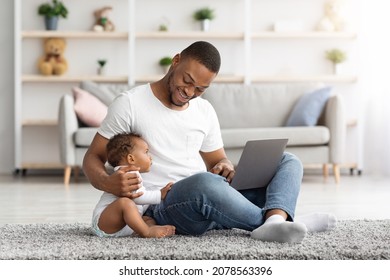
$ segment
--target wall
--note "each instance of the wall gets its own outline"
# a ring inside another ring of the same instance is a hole
[[[254,50],[261,47],[263,52],[257,52],[252,63],[259,66],[256,74],[274,74],[292,71],[296,73],[328,73],[330,65],[323,61],[322,55],[324,50],[338,45],[343,46],[345,42],[328,43],[321,40],[299,41],[272,40],[268,41],[260,40],[254,43]],[[231,18],[238,22],[245,20],[240,17],[244,0],[220,0],[211,2],[203,0],[197,2],[168,0],[163,3],[159,0],[139,0],[136,7],[143,11],[137,14],[137,21],[140,27],[152,29],[163,21],[163,16],[168,17],[171,23],[171,30],[182,31],[183,27],[181,23],[191,30],[197,30],[197,25],[190,20],[193,9],[204,6],[217,7],[217,17],[212,23],[212,30],[226,30],[226,17]],[[14,168],[13,149],[13,28],[3,29],[0,34],[1,46],[1,66],[0,85],[1,89],[0,116],[1,156],[0,173],[10,173]],[[276,14],[279,19],[295,19],[304,18],[306,30],[311,30],[322,15],[322,6],[323,0],[296,0],[292,1],[278,0],[271,1],[265,0],[254,0],[253,5],[253,20],[252,27],[253,31],[269,29]],[[240,43],[232,43],[216,40],[216,44],[220,45],[223,61],[222,74],[229,74],[242,67],[240,63],[243,59],[238,48],[233,48]],[[153,74],[157,71],[153,61],[160,57],[156,53],[162,50],[154,47],[156,43],[162,44],[164,56],[171,45],[157,41],[152,44],[145,42],[140,42],[139,49],[143,48],[151,52],[149,56],[143,58],[141,54],[137,60],[141,73],[149,73],[144,65],[147,65]],[[358,85],[339,85],[337,90],[345,92],[348,105],[348,116],[352,118],[357,115],[359,106],[353,106],[358,102],[359,90]],[[89,6],[77,0],[77,10],[70,11],[69,19],[61,23],[63,28],[75,29],[81,27],[87,28],[93,20],[92,16],[76,26],[76,21],[71,20],[82,13],[86,12]],[[3,0],[3,7],[0,12],[2,26],[13,27],[13,0]],[[358,72],[356,55],[351,42],[347,42],[346,49],[350,51],[351,59],[348,64],[349,70]],[[41,17],[27,17],[28,25],[36,29],[41,23]],[[114,8],[112,16],[119,29],[123,29],[120,13]],[[357,23],[355,5],[351,5],[353,9],[349,9],[352,25]],[[121,69],[123,63],[119,62],[108,65],[109,69]],[[73,61],[77,61],[77,55],[69,51],[66,56]],[[174,53],[184,47],[183,42],[174,45]],[[230,19],[229,30],[234,30],[235,26]],[[39,48],[39,46],[31,45],[32,50]],[[236,18],[232,11],[239,11]],[[75,0],[63,0],[75,4]],[[110,1],[98,1],[104,5]],[[36,8],[32,7],[25,11],[32,11]],[[109,2],[113,5],[119,0]],[[228,3],[230,10],[223,4]],[[180,13],[171,12],[177,9]],[[229,60],[228,55],[234,58]],[[74,67],[72,71],[78,71]],[[33,98],[28,102],[34,102]],[[90,51],[94,51],[93,46]],[[94,65],[92,60],[90,65]]]
[[[0,33],[0,50],[1,48],[0,57],[0,107],[0,153],[1,157],[0,164],[0,173],[8,173],[12,172],[14,166],[13,145],[13,114],[14,116],[13,107],[13,88],[14,90],[13,81],[14,74],[13,59],[13,44],[14,46],[13,37],[13,0],[2,0],[0,12],[0,25],[2,29]]]

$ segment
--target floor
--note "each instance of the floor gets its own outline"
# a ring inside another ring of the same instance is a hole
[[[28,175],[24,177],[18,177],[1,175],[0,180],[0,225],[10,223],[64,223],[81,222],[90,223],[91,213],[101,193],[89,185],[83,176],[78,183],[71,182],[68,188],[63,185],[61,175]],[[331,176],[325,181],[320,174],[310,174],[304,176],[296,213],[298,215],[315,212],[332,212],[341,220],[350,219],[390,219],[390,177],[384,178],[376,178],[364,175],[342,175],[340,185],[335,184]]]

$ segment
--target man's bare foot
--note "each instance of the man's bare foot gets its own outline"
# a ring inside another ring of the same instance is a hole
[[[142,237],[151,238],[161,238],[171,236],[175,234],[175,227],[170,225],[159,226],[155,225],[157,226],[151,226],[149,227],[149,231],[143,235],[141,235]]]

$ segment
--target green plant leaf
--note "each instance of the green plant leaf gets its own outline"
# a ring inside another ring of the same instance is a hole
[[[332,62],[337,64],[340,63],[344,62],[346,59],[347,58],[345,52],[341,51],[343,50],[335,49],[331,49],[333,50],[326,51],[326,58]]]
[[[60,17],[67,18],[68,12],[67,8],[65,7],[63,3],[57,0],[52,0],[52,4],[48,3],[41,4],[38,8],[38,14],[47,17]]]
[[[162,66],[168,66],[172,64],[172,58],[167,56],[168,57],[164,57],[160,59],[159,64]]]
[[[207,7],[200,9],[194,12],[193,16],[195,20],[199,20],[198,21],[207,19],[211,20],[215,18],[214,10]]]

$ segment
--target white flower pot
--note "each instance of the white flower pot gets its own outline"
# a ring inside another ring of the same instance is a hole
[[[342,67],[341,63],[333,63],[333,73],[334,75],[338,75],[342,74]]]
[[[106,70],[105,67],[99,67],[97,70],[97,74],[99,75],[103,75],[102,76],[106,74]]]
[[[163,71],[163,74],[167,74],[170,68],[170,65],[166,65],[168,66],[161,66]]]
[[[207,32],[209,30],[210,26],[210,20],[208,19],[204,19],[206,20],[202,20],[201,23],[201,30]]]

